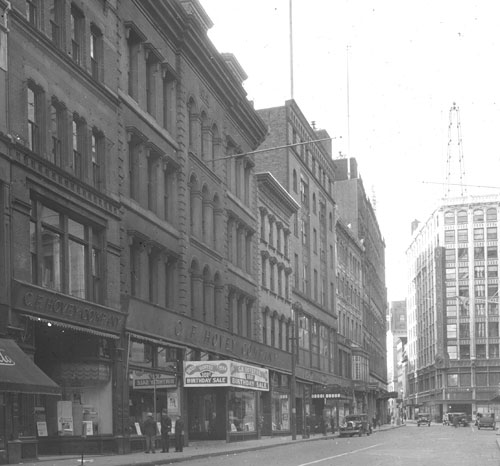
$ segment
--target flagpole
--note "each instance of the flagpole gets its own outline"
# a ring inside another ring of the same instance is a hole
[[[293,59],[293,37],[292,14],[292,0],[289,0],[289,33],[290,55],[290,98],[294,100],[294,92]]]

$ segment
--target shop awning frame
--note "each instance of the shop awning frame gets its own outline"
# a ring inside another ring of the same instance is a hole
[[[61,395],[61,388],[41,370],[27,354],[18,346],[14,340],[0,338],[0,392],[13,392],[52,395]]]

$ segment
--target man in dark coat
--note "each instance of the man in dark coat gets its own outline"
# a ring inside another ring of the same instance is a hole
[[[176,421],[175,424],[175,451],[178,452],[182,452],[183,450],[183,431],[184,425],[182,420],[180,416]]]
[[[162,452],[169,452],[169,435],[171,431],[172,426],[172,422],[171,419],[166,412],[162,412],[161,425],[162,448]]]
[[[143,427],[144,433],[146,440],[146,449],[145,453],[155,453],[155,447],[156,427],[156,423],[153,418],[153,414],[148,412],[147,417],[144,423]]]

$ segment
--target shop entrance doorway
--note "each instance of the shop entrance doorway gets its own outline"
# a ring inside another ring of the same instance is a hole
[[[226,440],[226,426],[225,419],[227,418],[225,398],[226,389],[222,388],[215,388],[211,389],[203,388],[191,388],[187,390],[188,422],[188,426],[189,438],[193,440]]]

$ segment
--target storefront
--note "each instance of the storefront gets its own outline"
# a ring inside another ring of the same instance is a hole
[[[44,455],[81,453],[83,437],[85,439],[85,453],[114,453],[117,448],[115,436],[116,418],[115,401],[122,388],[122,382],[117,370],[120,358],[120,333],[123,328],[124,316],[115,310],[26,283],[13,281],[14,318],[17,325],[22,328],[26,344],[33,348],[35,364],[59,386],[60,398],[48,397],[36,399],[30,407],[38,422],[45,422],[43,432],[31,427],[29,432],[37,438],[38,454]]]
[[[212,361],[184,361],[183,368],[184,387],[186,390],[189,437],[193,439],[226,439],[227,442],[254,439],[260,435],[259,416],[259,392],[269,392],[269,370],[230,360],[214,360]]]
[[[157,422],[161,421],[162,412],[171,418],[173,427],[176,421],[181,415],[181,398],[182,394],[179,385],[180,374],[178,371],[184,352],[182,348],[170,345],[163,341],[132,333],[128,333],[128,358],[127,358],[129,422],[128,432],[130,437],[130,451],[142,451],[144,447],[142,427],[148,413],[153,413],[153,417]]]
[[[261,392],[259,405],[260,409],[259,417],[261,424],[261,435],[290,435],[291,429],[291,409],[290,386],[291,381],[289,375],[274,371],[270,371],[270,392]]]
[[[46,403],[55,404],[60,398],[61,388],[45,374],[17,344],[13,339],[0,339],[0,464],[21,462],[26,458],[36,458],[38,449],[38,437],[44,435],[47,431],[47,420],[44,407]]]

